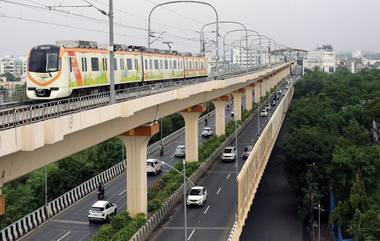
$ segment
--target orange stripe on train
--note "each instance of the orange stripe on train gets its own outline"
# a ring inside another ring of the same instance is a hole
[[[83,84],[83,80],[80,72],[80,68],[79,68],[76,56],[74,51],[67,51],[70,58],[72,69],[74,73],[76,81],[76,85],[78,86],[82,86]]]

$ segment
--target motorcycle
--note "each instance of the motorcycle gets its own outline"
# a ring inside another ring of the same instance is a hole
[[[98,200],[103,200],[104,198],[104,190],[98,190],[97,194],[98,198]]]

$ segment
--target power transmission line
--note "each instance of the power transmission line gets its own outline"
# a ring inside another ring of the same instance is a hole
[[[160,25],[166,27],[179,30],[182,31],[197,32],[197,30],[188,28],[183,28],[170,25],[166,24],[156,21],[152,21],[152,22]],[[122,10],[119,8],[114,8],[121,13],[126,14],[124,15],[129,15],[141,20],[147,23],[148,21],[146,18],[142,17],[130,12],[123,10]],[[93,1],[108,7],[108,4],[98,0],[91,0]]]
[[[21,17],[9,15],[2,13],[0,13],[0,17],[11,19],[20,20],[30,22],[43,24],[55,26],[64,27],[79,30],[83,30],[93,32],[104,33],[108,34],[108,32],[106,31],[82,27],[75,25],[66,24],[62,24],[58,23],[50,22],[28,18]],[[125,34],[119,33],[115,33],[115,35],[138,39],[144,39],[145,41],[145,37],[139,37]]]

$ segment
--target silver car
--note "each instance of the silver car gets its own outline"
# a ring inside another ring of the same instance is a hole
[[[174,156],[177,157],[185,157],[186,151],[186,149],[184,145],[178,145],[180,146],[176,146],[178,147],[176,148]]]

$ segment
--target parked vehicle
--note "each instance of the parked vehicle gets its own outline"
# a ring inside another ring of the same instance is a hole
[[[236,147],[232,146],[227,146],[224,150],[224,151],[222,155],[222,160],[225,161],[234,161],[236,158]]]
[[[117,208],[116,204],[114,204],[108,201],[96,201],[91,207],[88,214],[88,218],[90,223],[97,221],[109,222],[111,217],[117,214]]]
[[[244,150],[242,154],[242,159],[246,160],[250,154],[253,148],[252,146],[246,146],[245,145]]]
[[[187,197],[186,205],[187,204],[189,206],[193,205],[202,206],[207,200],[207,192],[205,188],[201,186],[196,186],[192,187]]]
[[[177,147],[175,151],[175,157],[185,157],[186,149],[185,151],[185,147],[184,145],[181,145],[177,146]]]
[[[147,173],[154,173],[152,174],[156,175],[160,172],[162,171],[162,164],[160,160],[156,159],[149,159],[145,162],[147,162]]]
[[[275,105],[276,107],[276,100],[272,100],[270,103],[270,105],[274,107]]]
[[[268,112],[266,109],[262,109],[260,113],[260,117],[267,117],[269,113]]]
[[[202,137],[204,137],[208,138],[213,135],[213,129],[209,127],[204,127],[201,133]]]

